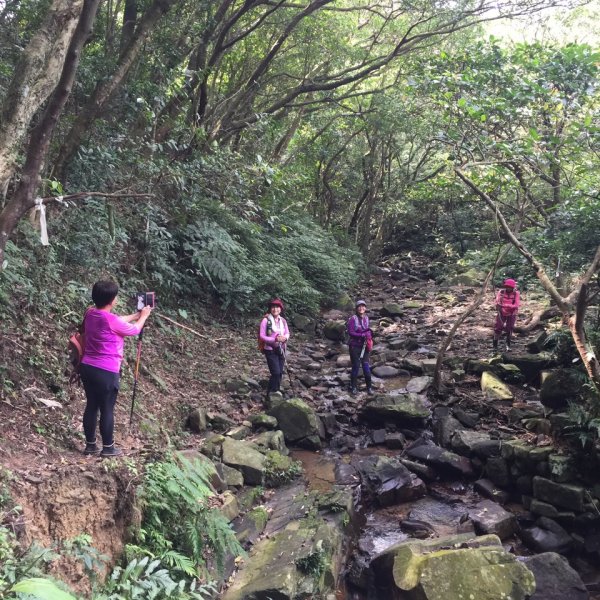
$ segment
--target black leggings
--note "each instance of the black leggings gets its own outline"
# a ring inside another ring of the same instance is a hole
[[[272,350],[265,350],[264,352],[267,362],[267,363],[271,376],[268,384],[267,393],[276,392],[280,390],[281,383],[284,371],[285,361],[283,354]]]
[[[87,400],[86,407],[83,416],[83,426],[87,443],[94,443],[96,438],[96,431],[98,412],[100,412],[100,432],[104,446],[112,446],[114,442],[113,434],[114,428],[114,407],[119,389],[120,374],[88,365],[82,364],[80,368],[81,379],[83,384]]]

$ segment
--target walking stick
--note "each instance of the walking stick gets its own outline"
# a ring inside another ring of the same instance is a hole
[[[139,376],[139,369],[141,356],[143,337],[144,329],[143,327],[139,334],[138,341],[137,350],[136,363],[134,371],[134,378],[132,396],[130,413],[129,424],[129,432],[131,432],[133,416],[134,412],[135,400],[136,393]]]
[[[359,359],[362,361],[363,358],[366,350],[367,340],[365,337],[364,339]]]
[[[284,364],[285,369],[287,373],[290,384],[290,387],[293,394],[294,392],[294,388],[291,376],[288,365],[287,356],[287,350],[283,352]]]

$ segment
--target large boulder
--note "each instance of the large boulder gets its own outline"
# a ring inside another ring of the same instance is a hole
[[[323,333],[324,337],[328,339],[336,342],[340,342],[344,340],[346,329],[346,325],[345,321],[341,320],[330,320],[325,323],[323,329]]]
[[[269,410],[268,414],[276,418],[280,429],[283,433],[287,443],[304,447],[311,449],[317,449],[321,447],[321,439],[325,439],[325,430],[322,421],[311,407],[303,401],[299,399],[291,399],[291,400],[278,403]]]
[[[425,495],[426,491],[425,485],[417,476],[412,473],[397,459],[381,456],[370,456],[358,460],[355,466],[360,474],[364,487],[373,497],[380,506],[387,506],[416,499]]]
[[[569,551],[573,545],[574,540],[564,528],[550,518],[541,516],[532,527],[520,529],[519,536],[523,543],[536,552],[550,552],[565,553]]]
[[[316,321],[314,318],[303,315],[295,315],[292,320],[294,330],[309,334],[314,334],[316,327]]]
[[[547,502],[553,505],[578,512],[584,511],[585,493],[585,489],[579,486],[555,482],[545,478],[537,476],[533,478],[533,494],[536,499]]]
[[[534,576],[516,557],[505,550],[496,536],[490,535],[478,537],[466,534],[431,540],[415,540],[393,546],[372,561],[372,568],[379,598],[406,598],[424,600],[452,600],[460,598],[478,600],[497,600],[504,598],[514,600],[526,600],[535,590]]]
[[[468,269],[467,271],[449,277],[446,282],[449,285],[478,286],[482,282],[485,277],[483,274],[474,269]]]
[[[583,390],[583,387],[586,382],[586,377],[579,371],[571,369],[558,369],[547,374],[543,381],[540,391],[540,401],[545,406],[555,410],[560,410],[566,408],[570,402],[577,400]]]
[[[517,528],[517,524],[516,517],[498,504],[490,500],[483,500],[476,505],[473,509],[469,510],[469,517],[473,523],[477,532],[481,534],[495,534],[502,540],[506,539],[514,534]]]
[[[374,423],[411,423],[423,421],[430,416],[430,411],[424,398],[416,394],[383,394],[377,396],[366,404],[362,410],[362,415],[365,420]]]
[[[526,558],[525,563],[527,567],[534,575],[536,582],[536,590],[529,600],[589,600],[589,593],[579,574],[571,567],[565,558],[556,553],[549,552]]]
[[[454,453],[434,445],[424,445],[426,444],[409,448],[406,453],[409,458],[415,459],[433,468],[442,475],[448,477],[465,476],[470,478],[473,474],[473,468],[470,460],[466,457]]]

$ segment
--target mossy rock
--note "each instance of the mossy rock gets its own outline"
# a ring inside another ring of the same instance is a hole
[[[547,374],[544,378],[540,392],[540,400],[543,405],[554,410],[560,410],[566,408],[570,402],[576,401],[582,393],[587,380],[586,376],[582,372],[571,369],[558,369]]]
[[[482,372],[481,384],[481,388],[486,398],[494,400],[513,400],[514,396],[511,390],[495,375],[489,371]]]

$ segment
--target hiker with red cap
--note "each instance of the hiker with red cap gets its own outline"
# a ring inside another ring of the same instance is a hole
[[[517,316],[520,304],[520,295],[516,288],[516,280],[508,278],[503,283],[503,289],[499,290],[496,297],[496,306],[497,314],[494,328],[493,349],[498,350],[498,342],[504,330],[506,333],[506,349],[508,352],[511,348],[511,339]]]
[[[285,357],[287,341],[290,335],[288,326],[286,320],[280,315],[284,309],[283,303],[278,297],[269,301],[267,313],[260,323],[259,334],[259,347],[265,355],[270,374],[267,391],[267,398],[273,392],[278,392],[280,388],[285,366]]]

